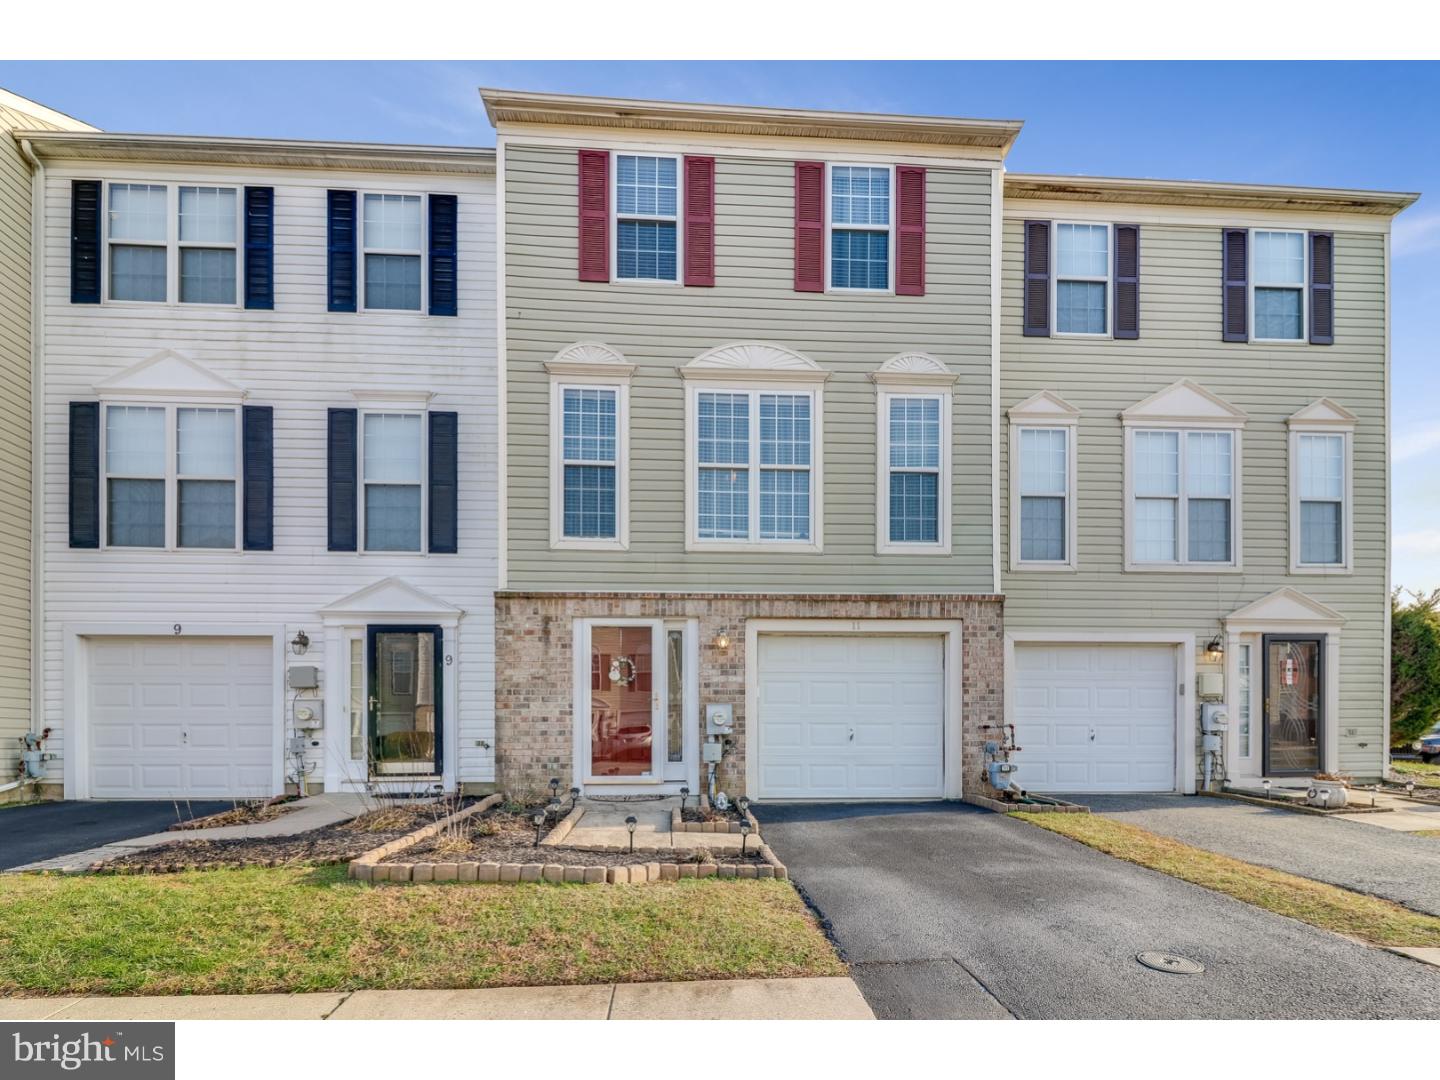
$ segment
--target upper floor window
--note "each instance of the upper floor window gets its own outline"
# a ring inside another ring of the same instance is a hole
[[[106,233],[108,262],[107,293],[109,300],[164,303],[174,297],[181,303],[232,305],[237,303],[237,271],[239,224],[239,199],[236,187],[177,185],[173,203],[169,184],[111,183],[107,185]]]
[[[614,206],[616,257],[616,279],[678,282],[680,242],[678,224],[680,193],[678,157],[615,154]]]
[[[423,534],[425,487],[425,466],[423,450],[423,413],[363,412],[362,417],[361,458],[363,550],[367,551],[416,552],[423,550]]]
[[[1055,238],[1056,259],[1055,320],[1056,332],[1061,334],[1107,335],[1110,329],[1108,303],[1111,279],[1110,225],[1104,224],[1057,223]]]
[[[1131,430],[1132,499],[1132,562],[1139,564],[1234,564],[1235,433],[1229,431]]]
[[[105,544],[110,547],[235,549],[239,490],[237,485],[239,428],[236,408],[106,404],[103,434]]]
[[[363,251],[363,303],[366,310],[422,310],[424,235],[422,212],[423,201],[421,195],[364,193],[361,240]]]
[[[829,165],[828,230],[830,289],[890,290],[891,283],[892,168],[885,166]]]
[[[1252,269],[1251,282],[1253,320],[1252,339],[1257,340],[1300,341],[1305,336],[1306,234],[1302,232],[1263,230],[1251,230]]]

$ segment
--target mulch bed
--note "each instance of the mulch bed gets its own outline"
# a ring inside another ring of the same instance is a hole
[[[168,831],[188,831],[200,829],[251,824],[272,820],[294,809],[293,803],[298,801],[298,796],[285,795],[269,799],[240,803],[231,809],[203,817],[178,822],[170,826]]]
[[[731,803],[729,807],[723,812],[712,807],[706,808],[702,807],[686,806],[682,812],[682,821],[699,823],[724,821],[738,823],[744,820],[743,816],[735,804]]]
[[[484,862],[530,864],[538,863],[574,866],[628,866],[659,861],[728,864],[762,864],[759,841],[750,844],[743,860],[738,850],[708,851],[704,847],[651,849],[605,851],[559,845],[535,845],[535,828],[530,819],[533,809],[516,810],[512,807],[497,807],[492,811],[467,819],[451,830],[385,857],[381,863],[439,863]],[[548,824],[542,831],[542,837],[549,832]]]

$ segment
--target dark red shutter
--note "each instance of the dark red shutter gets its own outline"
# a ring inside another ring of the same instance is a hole
[[[610,278],[609,263],[609,186],[608,179],[610,155],[607,151],[581,149],[579,153],[579,182],[578,199],[579,233],[578,258],[579,280],[608,282]]]
[[[714,200],[715,161],[713,157],[685,156],[684,161],[684,220],[685,224],[684,281],[685,286],[715,286],[714,254],[715,222]]]
[[[795,163],[795,248],[794,291],[824,292],[825,209],[825,168],[822,162],[802,161]]]
[[[1222,341],[1248,342],[1248,231],[1244,229],[1224,229],[1223,234],[1223,316]]]
[[[1114,291],[1114,320],[1113,337],[1117,339],[1139,339],[1138,290],[1139,264],[1139,225],[1116,224],[1114,228],[1115,242]]]
[[[1329,232],[1313,232],[1309,234],[1310,254],[1310,325],[1309,340],[1311,344],[1330,345],[1334,343],[1334,235]]]
[[[925,294],[926,170],[920,166],[896,166],[896,291],[897,295],[920,296]]]
[[[1049,316],[1051,280],[1050,275],[1050,239],[1051,225],[1050,221],[1026,220],[1024,224],[1024,247],[1023,336],[1050,336]]]

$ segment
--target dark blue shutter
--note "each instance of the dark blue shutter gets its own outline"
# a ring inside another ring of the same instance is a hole
[[[273,432],[273,409],[268,406],[247,406],[243,407],[243,489],[242,493],[243,549],[248,550],[273,551],[273,463],[274,455]]]
[[[328,310],[334,312],[355,312],[357,308],[357,240],[356,191],[330,190],[327,195]]]
[[[102,183],[96,180],[73,180],[71,202],[71,303],[97,304],[101,302],[101,211]]]
[[[1050,241],[1051,223],[1047,221],[1030,220],[1023,223],[1024,239],[1023,268],[1024,272],[1022,330],[1024,336],[1050,336],[1049,316],[1051,283],[1050,262]]]
[[[1139,339],[1138,285],[1140,253],[1139,248],[1139,225],[1117,223],[1114,227],[1115,243],[1114,272],[1114,320],[1113,337],[1117,339]]]
[[[69,422],[69,545],[75,548],[98,548],[100,543],[100,409],[98,402],[71,402]]]
[[[439,316],[454,316],[458,315],[457,268],[458,235],[457,220],[457,196],[448,194],[432,194],[428,196],[429,218],[429,314]]]
[[[1309,340],[1311,344],[1330,345],[1334,344],[1334,234],[1329,232],[1311,232],[1309,236],[1310,252],[1310,317]]]
[[[244,305],[247,309],[270,310],[274,307],[273,273],[274,267],[274,189],[270,187],[248,187],[244,188],[244,280],[245,284]]]
[[[1222,233],[1222,277],[1222,340],[1229,342],[1248,342],[1248,231],[1244,229],[1224,229]]]
[[[327,485],[328,489],[328,551],[357,551],[358,493],[357,458],[358,410],[331,408],[328,413]]]
[[[458,552],[458,415],[453,412],[430,412],[429,417],[428,445],[429,513],[429,552],[453,555]]]

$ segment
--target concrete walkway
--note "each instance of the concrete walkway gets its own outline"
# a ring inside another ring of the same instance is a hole
[[[1169,795],[1070,796],[1090,806],[1093,811],[1200,848],[1327,883],[1392,900],[1420,911],[1440,916],[1440,839],[1374,826],[1403,812],[1347,815],[1324,817],[1217,798]],[[1368,797],[1361,793],[1360,803],[1368,806]],[[1440,828],[1439,814],[1431,827]]]
[[[142,850],[178,841],[291,836],[348,820],[373,807],[373,799],[354,793],[336,793],[311,796],[294,802],[290,810],[271,820],[245,825],[178,831],[164,831],[131,838],[7,869],[5,873],[38,872],[84,873],[94,864]]]
[[[869,1020],[875,1017],[851,978],[835,977],[786,979],[527,987],[468,990],[374,990],[286,995],[184,996],[171,997],[0,999],[0,1020],[227,1020],[231,1019],[308,1020],[518,1020],[541,1019],[612,1020],[638,1019],[727,1020]]]
[[[680,799],[672,797],[654,801],[636,802],[604,802],[581,798],[580,805],[586,810],[579,822],[563,841],[564,846],[628,846],[629,834],[624,818],[634,815],[638,820],[633,843],[636,849],[705,848],[712,850],[740,850],[742,837],[732,834],[671,832],[671,812],[680,807]],[[761,842],[756,834],[748,839],[748,846],[753,849]],[[693,808],[696,800],[691,799],[688,804]]]

